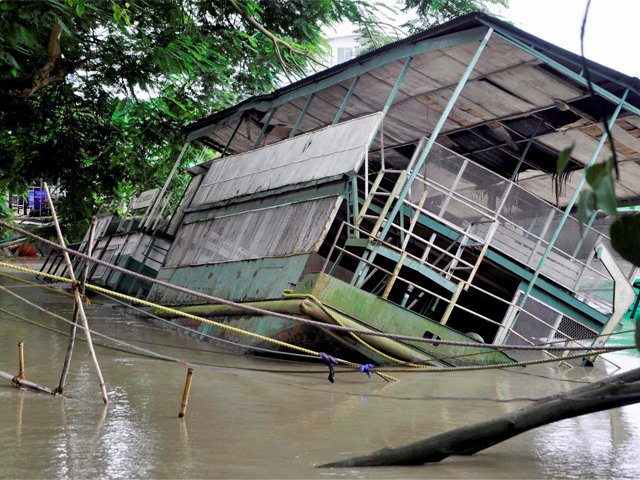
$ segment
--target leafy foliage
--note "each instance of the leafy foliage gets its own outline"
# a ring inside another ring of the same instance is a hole
[[[413,33],[456,18],[462,15],[478,11],[488,11],[489,5],[494,5],[508,7],[508,0],[405,0],[405,6],[402,11],[416,10],[417,15],[416,19],[410,21],[403,26],[407,28]]]
[[[69,238],[76,239],[88,225],[88,219],[103,204],[159,185],[166,177],[184,142],[181,126],[236,103],[253,94],[267,92],[280,86],[285,79],[284,73],[302,76],[314,68],[323,51],[322,28],[344,20],[375,29],[379,10],[390,11],[385,4],[356,0],[42,0],[26,4],[18,0],[0,0],[0,102],[0,210],[6,211],[4,191],[24,195],[29,184],[40,178],[59,186],[67,193],[57,207],[65,222]],[[430,15],[438,11],[442,20],[450,18],[459,1],[406,0],[406,4]],[[194,162],[199,153],[191,147],[184,159],[184,166]],[[171,188],[181,191],[187,180],[178,175]]]

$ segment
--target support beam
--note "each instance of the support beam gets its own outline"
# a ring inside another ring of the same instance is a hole
[[[586,237],[589,232],[592,225],[596,217],[599,210],[595,209],[590,218],[587,224],[587,227],[585,228],[580,240],[575,250],[572,255],[572,257],[576,257]]]
[[[222,152],[221,153],[221,157],[227,156],[226,155],[229,147],[235,137],[236,134],[241,124],[244,119],[244,115],[240,117],[237,124],[227,142]]]
[[[162,189],[159,194],[150,212],[149,219],[153,218],[159,203],[160,203],[163,198],[168,187],[190,144],[189,142],[186,142],[183,147],[168,177],[164,184]],[[141,228],[144,228],[144,225],[141,225]]]
[[[259,145],[259,144],[263,137],[273,117],[277,110],[277,107],[272,107],[266,121],[261,130],[261,131],[252,148],[252,150],[256,149]]]
[[[605,130],[589,162],[585,167],[585,171],[576,188],[573,195],[565,209],[564,213],[551,239],[548,244],[546,249],[526,290],[520,301],[520,308],[522,308],[533,288],[535,283],[539,276],[547,257],[551,251],[569,215],[571,210],[575,203],[586,180],[586,175],[587,169],[593,165],[606,141],[608,136]],[[613,128],[616,120],[628,95],[629,91],[627,88],[614,113],[609,120],[609,129]]]
[[[385,226],[380,236],[383,240],[390,229],[393,221],[403,204],[405,198],[409,190],[435,142],[463,88],[472,72],[480,56],[491,36],[494,29],[489,29],[482,40],[451,96],[432,133],[410,176],[401,192],[397,202],[389,217],[389,220]]]
[[[348,91],[338,112],[337,113],[332,125],[334,125],[338,123],[351,97],[359,81],[360,76],[356,76],[353,81],[351,86]]]
[[[534,131],[531,136],[522,154],[510,179],[512,181],[514,181],[525,158],[541,126],[544,122],[544,120],[540,120]]]
[[[312,93],[308,98],[306,103],[297,120],[295,125],[288,138],[293,138],[295,135],[303,119],[306,114],[309,107],[316,93]]]

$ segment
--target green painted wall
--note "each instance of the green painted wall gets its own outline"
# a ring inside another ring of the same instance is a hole
[[[213,264],[174,268],[163,268],[159,273],[157,278],[175,285],[187,287],[193,290],[229,300],[240,301],[258,300],[274,298],[281,298],[283,290],[292,288],[291,282],[297,282],[300,277],[309,258],[309,254],[284,257],[265,258]],[[154,285],[149,296],[149,301],[164,304],[177,304],[181,305],[203,303],[203,301],[172,290],[166,290]]]

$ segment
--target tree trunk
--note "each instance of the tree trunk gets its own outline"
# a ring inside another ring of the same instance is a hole
[[[542,398],[531,405],[503,417],[469,426],[456,429],[397,448],[385,448],[368,455],[322,465],[319,468],[334,467],[354,467],[404,465],[418,465],[440,461],[452,455],[471,455],[529,430],[565,419],[640,402],[640,368],[560,394]]]

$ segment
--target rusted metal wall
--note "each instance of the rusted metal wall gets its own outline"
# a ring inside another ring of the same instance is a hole
[[[353,175],[363,159],[382,119],[382,113],[376,113],[350,121],[327,127],[317,131],[280,142],[271,146],[216,160],[211,165],[191,204],[195,207],[262,191],[275,189],[287,185],[293,185],[343,174]]]
[[[337,211],[341,196],[330,196],[312,200],[250,211],[187,224],[180,229],[166,262],[165,266],[169,268],[241,260],[251,258],[282,256],[317,251]]]

